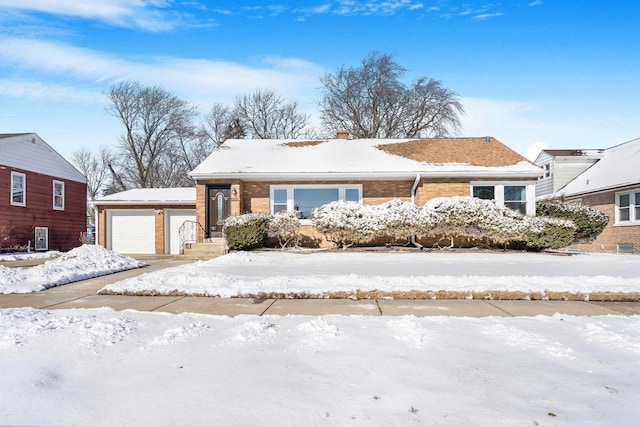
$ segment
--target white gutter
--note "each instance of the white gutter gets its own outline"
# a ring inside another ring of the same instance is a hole
[[[421,175],[418,173],[416,176],[414,183],[411,190],[411,203],[416,204],[415,201],[416,191],[421,179]],[[416,240],[416,236],[415,234],[411,236],[411,242],[414,246],[419,248],[420,250],[424,249],[423,245],[419,244]]]
[[[110,206],[128,205],[135,206],[151,206],[160,205],[164,206],[169,205],[195,206],[196,202],[195,200],[141,200],[132,199],[128,200],[97,200],[90,202],[95,206],[109,205]]]
[[[481,168],[474,170],[465,170],[398,172],[309,172],[300,173],[290,172],[242,172],[208,173],[191,173],[190,177],[196,180],[221,179],[226,180],[239,179],[247,181],[286,181],[309,180],[320,180],[337,181],[349,179],[376,180],[382,180],[389,179],[394,180],[411,179],[417,174],[425,177],[440,178],[449,178],[447,177],[481,179],[485,177],[492,179],[536,179],[542,176],[542,170],[501,170]]]

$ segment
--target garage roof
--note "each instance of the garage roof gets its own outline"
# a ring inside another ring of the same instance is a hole
[[[182,205],[195,206],[196,200],[196,192],[195,188],[146,188],[144,189],[134,189],[112,194],[92,201],[92,205],[156,205],[160,204],[165,205]]]

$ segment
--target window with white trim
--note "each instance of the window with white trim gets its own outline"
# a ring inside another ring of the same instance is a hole
[[[616,193],[615,198],[616,207],[615,222],[618,225],[640,225],[640,190],[637,189],[632,191]]]
[[[11,197],[10,204],[16,206],[26,206],[26,175],[22,173],[16,172],[11,172]]]
[[[545,174],[538,179],[542,179],[549,178],[551,174],[551,164],[549,163],[547,163],[541,166]]]
[[[534,197],[535,193],[535,183],[523,182],[471,182],[471,196],[487,200],[492,200],[499,206],[504,206],[516,211],[524,215],[535,215],[535,209]]]
[[[64,199],[65,195],[64,188],[64,182],[53,180],[53,210],[64,210]]]
[[[272,214],[281,211],[298,211],[301,219],[311,219],[311,211],[315,208],[334,201],[343,200],[357,202],[361,202],[362,196],[362,185],[324,184],[320,185],[272,185],[270,189],[270,210]]]

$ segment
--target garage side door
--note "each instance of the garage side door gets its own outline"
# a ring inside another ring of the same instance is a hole
[[[196,210],[165,210],[166,231],[165,239],[166,245],[165,252],[172,254],[180,254],[180,244],[179,229],[185,221],[196,221]]]
[[[115,210],[108,212],[108,225],[110,229],[108,233],[111,241],[107,244],[108,248],[119,253],[132,254],[155,254],[155,219],[153,210]]]

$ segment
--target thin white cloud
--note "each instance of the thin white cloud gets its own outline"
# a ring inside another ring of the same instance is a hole
[[[527,5],[533,7],[541,5],[544,3],[543,0],[536,0],[531,2]]]
[[[477,21],[481,21],[489,19],[494,17],[498,17],[504,15],[500,12],[496,12],[492,13],[487,13],[479,14],[473,17],[473,20]]]
[[[532,162],[535,160],[542,150],[549,148],[548,145],[542,142],[534,142],[528,147],[524,153],[524,157],[531,161]]]
[[[48,101],[53,101],[57,103],[80,104],[91,104],[102,101],[104,95],[99,91],[93,91],[80,89],[66,85],[53,84],[17,79],[0,79],[0,96],[12,98],[27,99],[32,99]]]
[[[150,0],[9,0],[0,0],[0,7],[23,12],[36,12],[104,22],[114,26],[132,28],[153,32],[169,31],[184,23],[185,16],[172,8],[170,2]]]
[[[206,106],[215,101],[228,103],[232,101],[236,94],[251,92],[256,89],[271,89],[288,98],[302,100],[312,97],[318,85],[318,78],[324,71],[321,67],[309,62],[293,58],[273,57],[259,58],[256,65],[251,66],[232,62],[172,57],[152,57],[135,61],[115,57],[106,53],[83,49],[59,43],[38,40],[16,39],[0,39],[0,53],[4,67],[20,67],[22,75],[26,71],[39,75],[45,75],[48,81],[58,78],[68,81],[76,81],[80,86],[91,85],[105,90],[112,82],[123,80],[136,80],[146,85],[159,85],[187,100]]]

